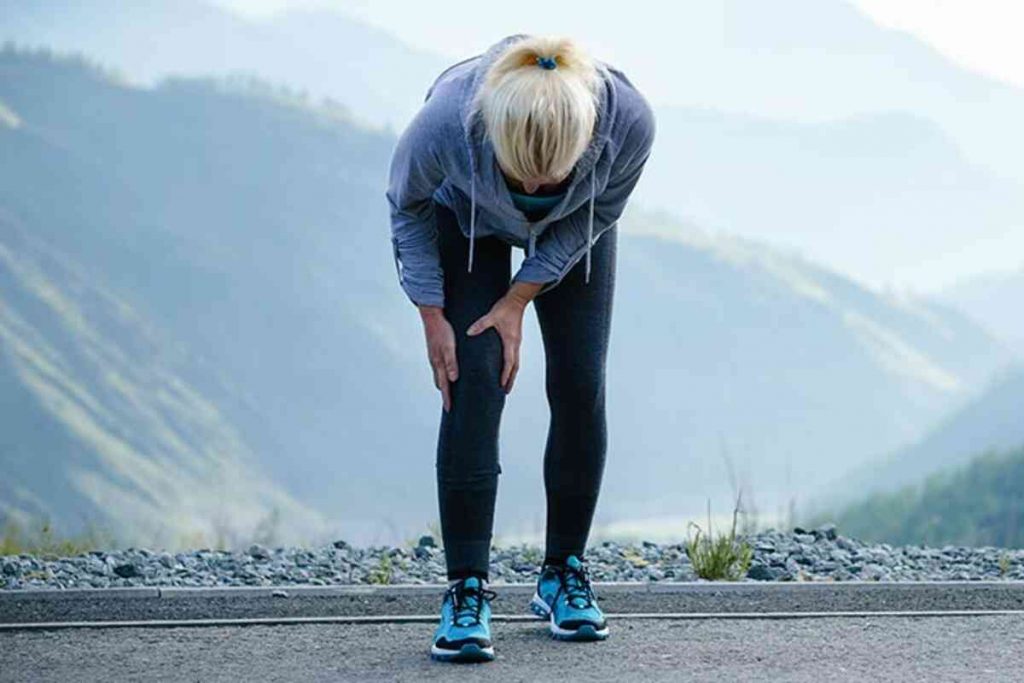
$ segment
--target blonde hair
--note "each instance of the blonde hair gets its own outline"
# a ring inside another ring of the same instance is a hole
[[[560,180],[568,175],[589,144],[597,121],[601,78],[595,63],[582,47],[570,38],[562,36],[531,36],[513,43],[501,53],[489,69],[475,98],[474,107],[481,113],[499,165],[505,174],[518,181],[539,176]]]

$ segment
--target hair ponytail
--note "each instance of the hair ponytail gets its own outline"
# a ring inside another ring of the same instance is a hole
[[[498,162],[506,174],[517,180],[544,176],[560,179],[567,175],[589,144],[597,120],[601,78],[595,63],[583,48],[571,38],[560,36],[530,36],[511,44],[491,65],[477,94],[474,105],[481,112],[487,133],[493,144]]]

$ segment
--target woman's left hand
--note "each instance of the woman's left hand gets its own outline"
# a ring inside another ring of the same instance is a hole
[[[493,305],[490,311],[472,324],[467,330],[467,335],[474,336],[491,327],[496,329],[502,342],[504,361],[504,366],[499,382],[506,394],[510,392],[519,368],[519,352],[521,341],[522,320],[526,304],[522,297],[506,294]]]

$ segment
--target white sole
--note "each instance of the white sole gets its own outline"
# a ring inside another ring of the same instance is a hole
[[[580,631],[564,629],[557,626],[552,615],[549,624],[551,635],[572,637],[580,635]],[[609,628],[607,625],[602,629],[595,629],[590,626],[585,626],[580,629],[589,628],[593,633],[594,637],[601,638],[607,637],[609,634]]]
[[[462,657],[472,658],[477,653],[483,653],[492,658],[494,657],[494,652],[493,645],[488,647],[481,647],[477,645],[471,646],[463,646],[463,648],[470,647],[469,651],[464,651],[461,649],[457,651],[449,649],[440,648],[436,645],[431,645],[431,654],[446,659],[454,659]]]
[[[536,592],[529,604],[531,611],[538,616],[542,618],[546,618],[549,622],[549,630],[553,636],[571,637],[580,635],[579,631],[559,628],[554,620],[554,616],[550,608],[544,600]],[[594,629],[590,627],[594,637],[599,638],[606,638],[609,634],[609,628],[607,625],[602,629]]]
[[[548,618],[551,613],[550,607],[547,604],[536,592],[530,602],[530,608],[533,613],[542,618]]]

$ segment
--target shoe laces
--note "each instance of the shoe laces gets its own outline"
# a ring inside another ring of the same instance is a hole
[[[558,573],[560,584],[560,591],[565,594],[569,605],[575,608],[584,609],[593,606],[596,596],[592,588],[588,572],[585,566],[581,565],[578,569],[568,566],[558,567]]]
[[[496,597],[496,592],[482,587],[466,587],[463,579],[446,590],[445,599],[451,598],[453,602],[452,623],[458,626],[470,626],[481,622],[480,613],[485,600],[489,602]]]

